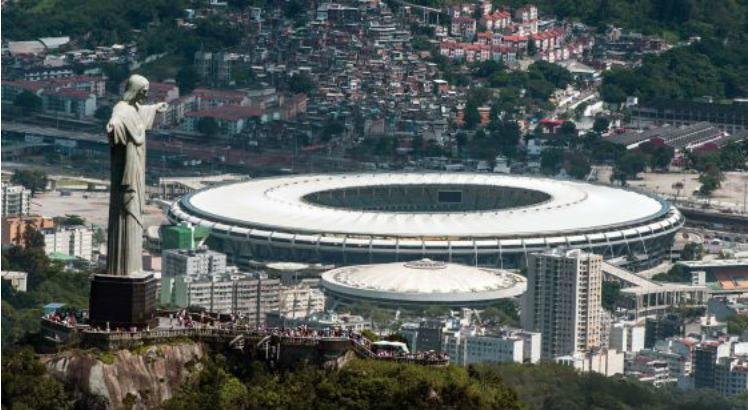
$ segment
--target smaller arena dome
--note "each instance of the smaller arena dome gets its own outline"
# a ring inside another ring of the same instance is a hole
[[[478,307],[488,305],[499,299],[510,298],[520,295],[525,292],[527,284],[524,277],[505,270],[482,268],[425,259],[414,261],[341,267],[323,273],[321,284],[330,298],[335,302],[346,304],[366,301],[377,305],[396,308],[417,307],[427,307],[433,305],[444,305],[452,307]]]

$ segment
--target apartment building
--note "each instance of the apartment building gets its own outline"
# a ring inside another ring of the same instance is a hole
[[[529,255],[528,276],[528,286],[522,318],[523,329],[542,333],[542,357],[549,359],[564,355],[572,355],[578,352],[584,352],[600,346],[601,326],[602,256],[577,250],[566,250],[556,249],[541,253]]]

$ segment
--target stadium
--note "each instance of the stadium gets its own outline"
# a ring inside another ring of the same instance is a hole
[[[526,291],[527,283],[525,278],[520,275],[498,269],[480,268],[423,259],[416,261],[350,266],[333,269],[322,274],[321,283],[328,298],[328,302],[333,308],[339,304],[355,304],[361,302],[367,302],[377,306],[398,309],[424,309],[432,306],[465,307],[484,307],[500,299],[512,298],[520,295]]]
[[[315,262],[346,264],[381,263],[429,258],[435,260],[486,266],[513,268],[524,266],[529,253],[555,247],[582,248],[599,254],[619,265],[639,270],[655,265],[668,256],[674,235],[685,222],[680,212],[663,199],[633,190],[567,180],[481,173],[375,173],[371,174],[319,174],[255,179],[196,191],[173,203],[167,215],[172,222],[187,222],[210,229],[212,246],[228,254],[233,262],[242,265],[259,260]]]

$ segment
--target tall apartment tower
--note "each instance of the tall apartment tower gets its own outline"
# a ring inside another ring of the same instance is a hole
[[[542,253],[529,255],[528,284],[522,316],[522,325],[527,330],[542,333],[542,342],[541,357],[549,359],[564,355],[568,355],[601,346],[601,328],[602,256],[577,250],[564,250],[557,249]]]
[[[30,214],[31,196],[31,191],[19,185],[14,185],[2,184],[2,197],[1,201],[2,207],[2,217],[13,215],[20,216],[26,216]]]

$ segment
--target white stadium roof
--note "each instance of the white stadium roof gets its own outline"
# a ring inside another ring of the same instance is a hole
[[[490,238],[537,234],[548,235],[600,230],[649,221],[664,214],[670,209],[667,204],[647,195],[630,190],[565,180],[491,174],[453,173],[384,173],[380,174],[308,175],[258,179],[216,187],[197,192],[183,199],[180,206],[189,214],[198,218],[220,223],[281,232],[322,234],[326,233],[369,236],[434,237],[483,237]],[[461,184],[510,187],[539,191],[551,195],[549,200],[530,206],[484,211],[411,212],[359,210],[329,207],[308,202],[302,198],[316,192],[349,188],[394,185],[457,185]]]
[[[357,298],[420,303],[439,302],[444,303],[477,302],[518,296],[526,290],[526,278],[504,270],[480,268],[423,259],[418,261],[352,266],[333,269],[322,274],[322,286],[329,291],[353,298]]]

